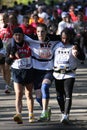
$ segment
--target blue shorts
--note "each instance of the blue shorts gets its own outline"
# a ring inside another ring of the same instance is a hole
[[[36,90],[41,88],[42,82],[44,79],[50,79],[48,80],[53,81],[54,77],[53,79],[53,71],[51,69],[50,71],[46,70],[38,70],[34,69],[33,72],[33,77],[34,81],[33,79],[34,87],[35,91]]]
[[[23,85],[29,84],[33,82],[33,69],[17,69],[11,68],[12,76],[13,81],[17,83],[19,83]]]

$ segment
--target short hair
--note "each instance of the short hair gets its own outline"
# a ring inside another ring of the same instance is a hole
[[[37,27],[41,27],[45,29],[47,32],[47,25],[43,23],[39,23],[37,26]]]

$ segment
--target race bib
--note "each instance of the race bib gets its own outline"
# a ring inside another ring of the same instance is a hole
[[[31,65],[31,58],[21,58],[23,59],[19,59],[18,62],[18,67],[19,69],[24,68],[29,68]]]
[[[40,48],[39,51],[39,57],[43,59],[49,59],[51,57],[52,53],[50,49],[48,48]]]

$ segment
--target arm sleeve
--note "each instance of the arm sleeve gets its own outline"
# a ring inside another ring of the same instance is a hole
[[[33,40],[35,39],[28,37],[30,36],[24,35],[24,40],[28,42],[29,43],[40,43],[40,41],[38,40]]]

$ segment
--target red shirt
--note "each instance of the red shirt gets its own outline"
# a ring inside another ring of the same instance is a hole
[[[22,29],[24,33],[24,34],[28,35],[36,33],[36,28],[34,28],[34,27],[30,25],[26,26],[23,24],[20,25],[20,26]]]
[[[13,34],[14,27],[15,28],[19,26],[19,24],[13,25],[8,24],[7,30],[10,34],[10,38],[12,38]]]
[[[77,21],[77,16],[75,15],[73,11],[68,13],[70,14],[70,15],[73,22]]]
[[[11,35],[7,28],[0,28],[0,37],[3,41],[3,38],[5,40],[12,37],[11,36]]]
[[[28,44],[26,43],[28,42],[24,42],[22,47],[21,47],[17,45],[15,46],[17,46],[17,50],[18,56],[20,58],[14,57],[14,59],[26,58],[31,57],[31,50]]]

